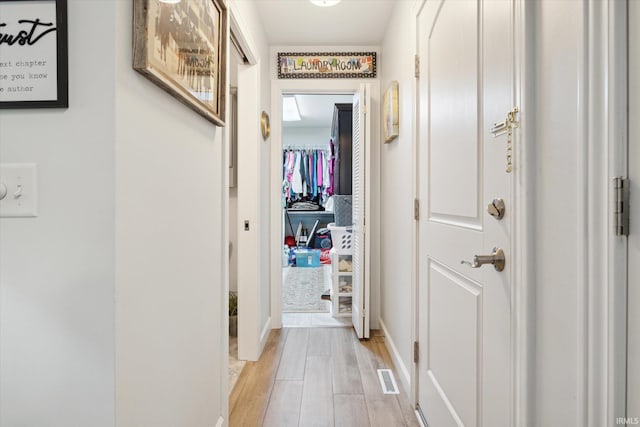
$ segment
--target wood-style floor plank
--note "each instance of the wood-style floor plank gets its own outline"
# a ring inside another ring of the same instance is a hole
[[[356,355],[361,376],[362,385],[364,394],[366,398],[385,396],[381,388],[376,370],[378,365],[372,350],[368,346],[369,342],[363,341],[356,346]]]
[[[336,328],[314,328],[309,331],[308,349],[307,354],[309,356],[330,356],[331,354],[332,342],[331,344],[332,330]]]
[[[272,330],[259,361],[255,362],[247,362],[230,396],[229,414],[229,426],[258,426],[262,423],[272,389],[275,381],[275,377],[289,330]]]
[[[300,411],[303,387],[303,381],[299,381],[277,380],[274,385],[263,425],[266,427],[294,427],[298,426],[300,415]]]
[[[300,415],[300,426],[309,427],[322,427],[333,426],[334,415],[333,402],[333,393],[331,369],[331,356],[309,356],[307,359],[301,408]]]
[[[335,427],[365,427],[370,426],[369,418],[364,396],[361,394],[334,394]]]
[[[275,379],[282,380],[303,380],[305,371],[305,365],[307,353],[307,349],[309,334],[309,328],[294,328],[289,331],[288,335],[282,356],[281,362]]]
[[[410,402],[409,391],[405,389],[404,384],[399,377],[400,374],[394,370],[394,374],[396,377],[396,382],[400,391],[400,395],[396,395],[399,404],[404,417],[408,426],[419,426],[415,413],[415,409]],[[376,352],[387,367],[393,368],[394,366],[391,356],[385,343],[385,336],[377,337],[373,340],[373,345],[377,348]]]
[[[409,425],[404,418],[397,401],[392,395],[386,395],[383,397],[370,397],[366,398],[366,402],[369,414],[370,424],[372,427],[407,426]]]
[[[408,395],[385,395],[381,387],[377,373],[377,369],[392,369],[397,383],[401,381],[398,377],[384,343],[384,337],[377,336],[368,341],[363,341],[357,346],[356,351],[363,381],[363,385],[368,411],[372,426],[383,426],[392,421],[399,426],[418,426],[417,420],[410,409]]]
[[[333,370],[333,381],[334,393],[339,394],[362,394],[363,392],[361,377],[355,350],[358,340],[353,330],[349,328],[335,328],[332,334],[332,348],[336,350],[332,352]]]
[[[371,340],[359,341],[351,329],[286,328],[281,331],[275,330],[271,333],[260,361],[247,363],[230,396],[229,427],[290,426],[404,426],[415,427],[419,425],[385,345],[385,337],[373,330]],[[401,391],[401,395],[386,395],[382,392],[377,373],[377,368],[388,368],[393,370]],[[293,380],[276,379],[277,375],[297,377]],[[347,394],[338,392],[347,389]],[[337,376],[334,369],[342,374]]]

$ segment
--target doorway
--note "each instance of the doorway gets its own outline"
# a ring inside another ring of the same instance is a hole
[[[271,258],[271,312],[272,328],[282,328],[282,308],[283,302],[282,289],[283,241],[287,228],[291,228],[296,235],[298,225],[294,223],[290,227],[283,213],[282,187],[283,183],[283,138],[282,103],[283,98],[292,94],[311,95],[322,95],[333,94],[348,95],[358,100],[364,97],[374,95],[378,100],[379,91],[378,82],[364,84],[358,81],[287,81],[277,80],[272,82],[272,113],[271,206]],[[376,116],[376,111],[370,106],[361,110],[362,115],[367,117],[359,128],[362,140],[362,156],[353,163],[364,172],[359,184],[353,185],[362,196],[358,198],[356,193],[355,200],[359,200],[357,212],[361,212],[362,224],[353,226],[354,237],[354,243],[361,242],[362,248],[357,255],[362,258],[362,262],[353,264],[361,267],[361,275],[354,271],[354,280],[362,286],[353,285],[351,321],[360,337],[369,337],[369,317],[372,310],[370,306],[371,290],[369,283],[371,274],[368,268],[372,267],[370,263],[370,242],[364,239],[365,234],[364,221],[367,212],[371,212],[372,199],[369,193],[371,187],[368,183],[371,178],[371,168],[370,139],[377,137],[377,132],[370,124],[370,115]],[[365,106],[366,100],[361,105]],[[375,263],[373,269],[377,268]]]
[[[305,94],[289,93],[282,96],[282,204],[283,232],[281,240],[283,244],[282,273],[282,321],[284,327],[320,327],[348,325],[345,311],[337,312],[331,296],[332,284],[331,228],[335,225],[335,201],[350,196],[352,168],[351,155],[352,105],[353,94]]]

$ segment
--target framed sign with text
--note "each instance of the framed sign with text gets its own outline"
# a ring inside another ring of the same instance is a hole
[[[134,0],[134,19],[133,68],[199,114],[218,126],[225,126],[226,61],[227,31],[227,8],[224,0],[186,0],[161,2],[157,0]]]
[[[67,0],[0,0],[0,109],[27,108],[68,108],[67,11]]]
[[[278,52],[277,62],[278,78],[283,79],[295,79],[299,78],[306,79],[329,78],[376,78],[376,52]]]

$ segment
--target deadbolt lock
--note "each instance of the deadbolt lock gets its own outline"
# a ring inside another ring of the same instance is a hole
[[[504,216],[506,208],[503,198],[496,198],[487,206],[487,210],[489,214],[498,220],[501,220]]]

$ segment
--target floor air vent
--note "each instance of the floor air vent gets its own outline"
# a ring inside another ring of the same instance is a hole
[[[399,394],[398,388],[393,372],[389,369],[378,369],[377,371],[381,386],[384,394]]]

